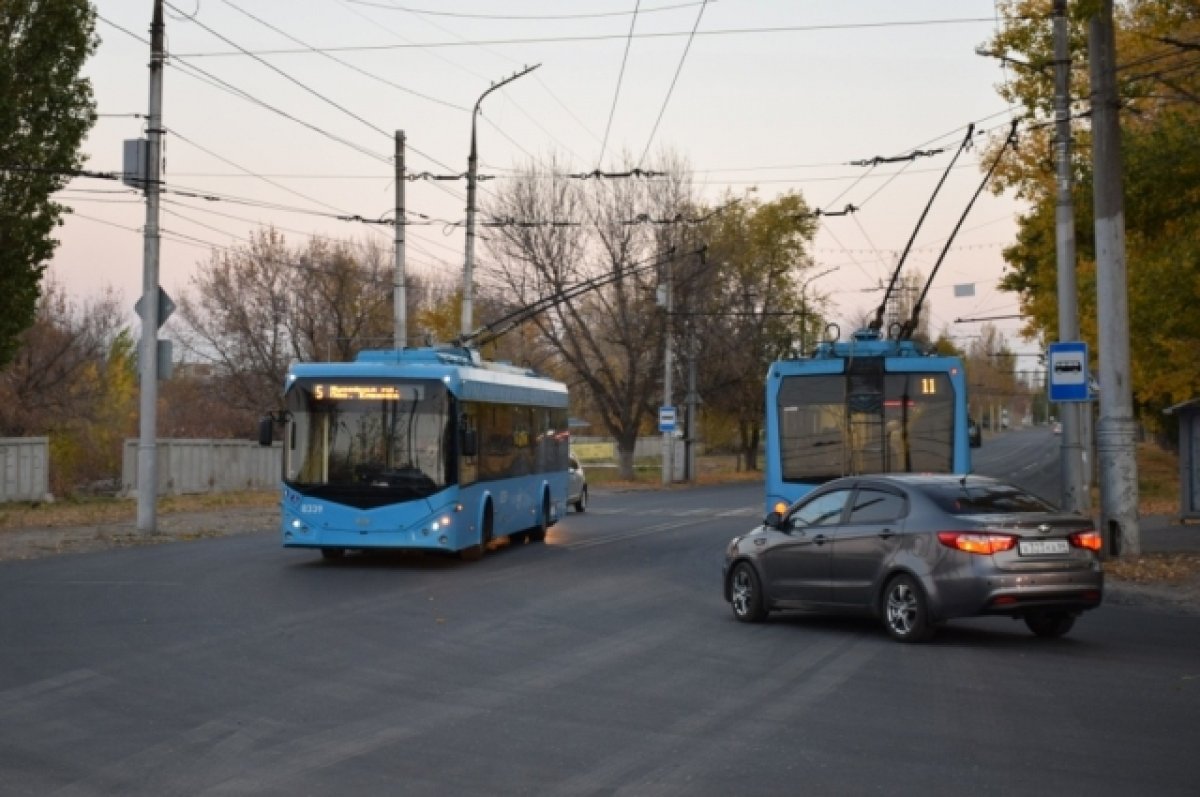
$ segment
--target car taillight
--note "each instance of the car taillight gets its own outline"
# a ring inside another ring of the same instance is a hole
[[[945,546],[970,553],[986,555],[1012,549],[1016,545],[1017,539],[1014,535],[994,533],[944,531],[938,533],[938,539]]]
[[[1088,549],[1094,551],[1100,551],[1103,544],[1102,536],[1097,530],[1088,530],[1070,534],[1068,537],[1069,542],[1076,547]]]

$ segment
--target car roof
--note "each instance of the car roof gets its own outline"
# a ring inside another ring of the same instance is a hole
[[[969,486],[974,485],[981,486],[986,484],[995,485],[1003,485],[1008,483],[986,476],[973,474],[964,475],[925,473],[888,473],[884,474],[864,474],[840,478],[829,482],[822,487],[828,488],[840,486],[845,487],[861,484],[890,484],[898,486],[925,487],[937,487],[941,486],[954,487],[962,486],[964,482]]]

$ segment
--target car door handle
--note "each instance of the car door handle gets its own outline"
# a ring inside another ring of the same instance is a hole
[[[886,528],[877,535],[881,538],[885,540],[895,536],[895,532],[889,528]]]
[[[819,534],[812,539],[813,543],[817,545],[822,545],[829,539],[825,534]]]

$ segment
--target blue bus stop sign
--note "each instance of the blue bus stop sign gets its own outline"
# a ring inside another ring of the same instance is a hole
[[[676,428],[676,411],[674,406],[662,406],[659,410],[659,431],[662,433],[673,433]]]
[[[1071,341],[1051,343],[1048,350],[1049,398],[1050,402],[1081,402],[1090,400],[1087,343]]]

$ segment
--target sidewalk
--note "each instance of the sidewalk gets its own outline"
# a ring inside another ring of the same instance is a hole
[[[1182,523],[1177,515],[1145,515],[1139,518],[1139,534],[1143,556],[1136,560],[1118,559],[1106,561],[1105,603],[1117,605],[1152,605],[1163,609],[1190,614],[1200,614],[1200,523]]]
[[[1200,522],[1182,523],[1177,515],[1150,515],[1139,518],[1139,531],[1143,553],[1153,553],[1200,552]]]

